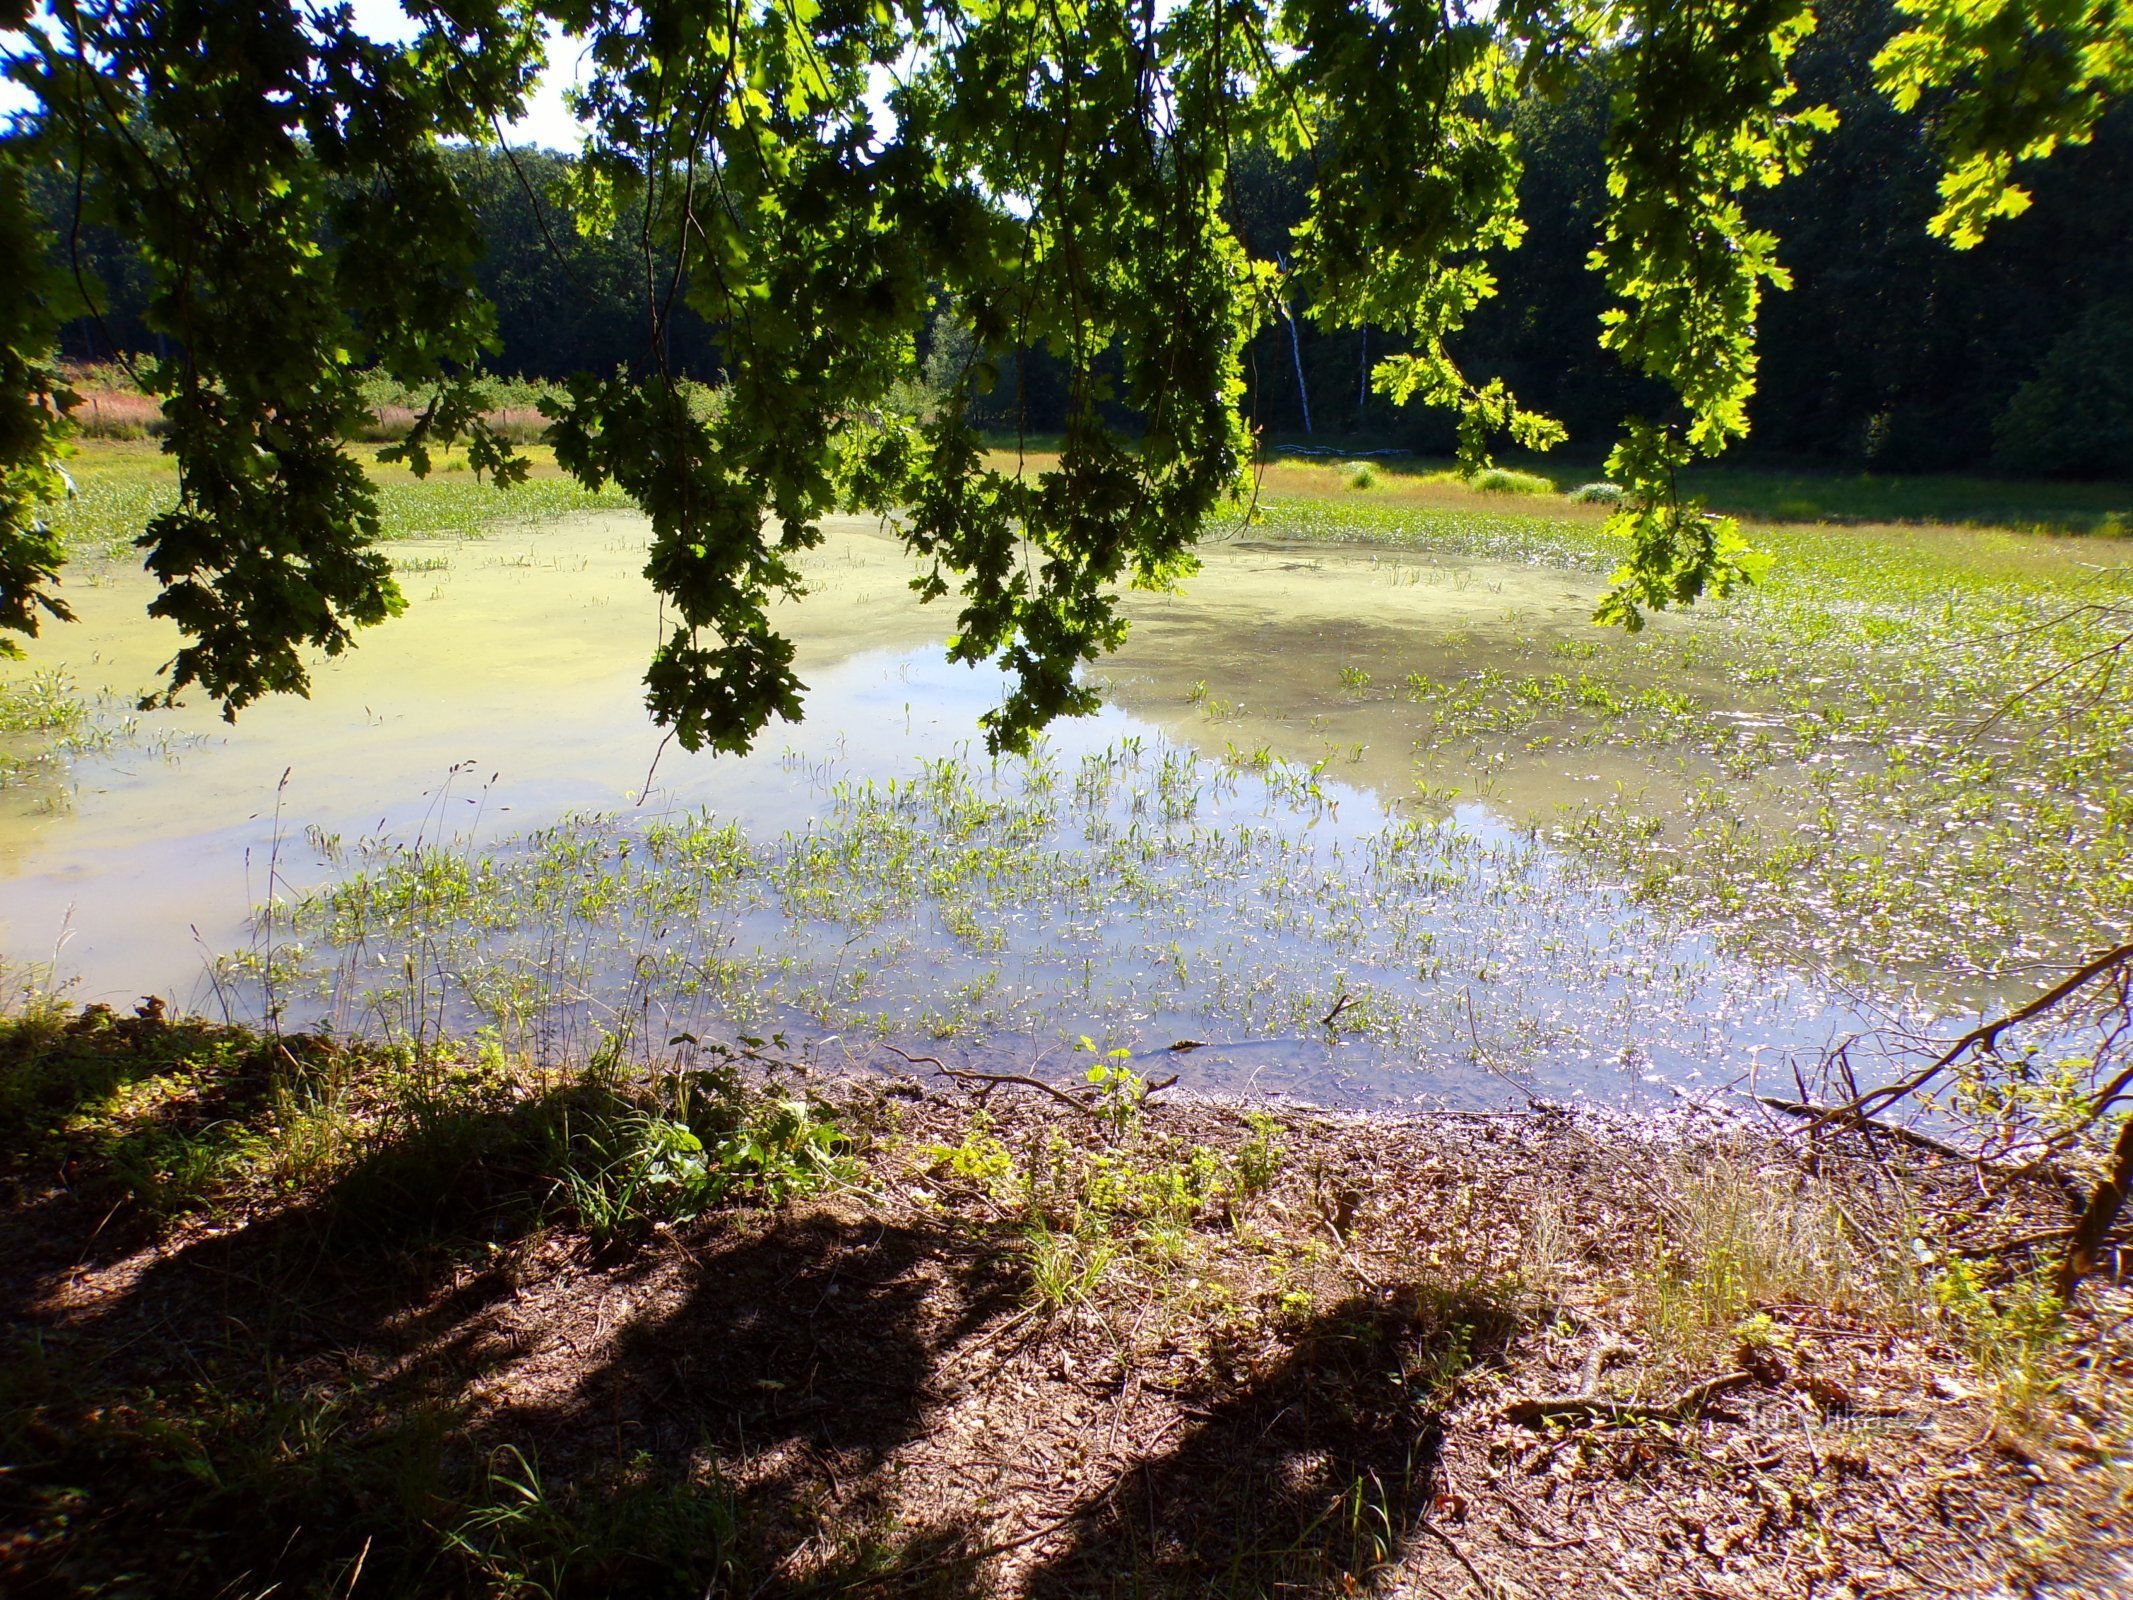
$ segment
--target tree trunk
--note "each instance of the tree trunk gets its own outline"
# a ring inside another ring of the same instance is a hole
[[[1298,390],[1298,398],[1302,416],[1303,430],[1308,438],[1313,435],[1313,430],[1306,382],[1300,349],[1300,338],[1295,317],[1285,302],[1283,308],[1284,318],[1287,324]]]
[[[2062,1300],[2070,1300],[2081,1280],[2095,1270],[2102,1245],[2117,1219],[2133,1180],[2133,1116],[2129,1116],[2121,1125],[2114,1147],[2110,1170],[2091,1195],[2075,1225],[2059,1277],[2058,1290]]]

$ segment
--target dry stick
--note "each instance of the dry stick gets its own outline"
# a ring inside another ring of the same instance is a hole
[[[1419,1527],[1442,1543],[1468,1575],[1483,1596],[1490,1600],[1494,1600],[1498,1592],[1497,1587],[1484,1577],[1473,1565],[1462,1549],[1447,1532],[1425,1517],[1416,1519]]]
[[[1810,1118],[1863,1132],[1880,1134],[1956,1161],[1991,1165],[1983,1157],[1917,1131],[1862,1115],[1848,1107],[1828,1107],[1766,1095],[1756,1095],[1758,1103],[1792,1116]]]
[[[2005,1240],[1961,1247],[1952,1251],[1953,1255],[1967,1259],[1977,1259],[2010,1254],[2044,1245],[2070,1241],[2076,1232],[2072,1226],[2024,1234]],[[2133,1242],[2133,1235],[2114,1229],[2106,1232],[2099,1244],[2121,1245]]]
[[[1333,1006],[1320,1020],[1322,1026],[1331,1027],[1344,1011],[1359,1002],[1343,990]]]
[[[1686,1389],[1667,1401],[1658,1403],[1617,1400],[1590,1394],[1539,1397],[1512,1402],[1502,1413],[1507,1420],[1528,1424],[1567,1419],[1614,1422],[1644,1420],[1679,1421],[1688,1419],[1717,1395],[1757,1382],[1755,1374],[1737,1369]]]
[[[1973,1048],[1990,1049],[2004,1032],[2047,1011],[2096,978],[2133,961],[2133,942],[2116,947],[2094,958],[2047,991],[2018,1008],[1963,1035],[1926,1068],[1899,1083],[1865,1093],[1843,1107],[1832,1108],[1823,1114],[1833,1118],[1875,1112],[1924,1086]]]
[[[1605,1334],[1588,1355],[1581,1370],[1579,1391],[1561,1395],[1536,1397],[1512,1402],[1503,1413],[1508,1420],[1530,1423],[1571,1416],[1595,1420],[1620,1420],[1630,1417],[1677,1418],[1687,1415],[1714,1395],[1752,1380],[1752,1375],[1736,1371],[1685,1390],[1669,1401],[1659,1405],[1610,1399],[1597,1393],[1600,1374],[1611,1355],[1624,1352],[1629,1348],[1611,1334]]]
[[[2049,1179],[2060,1188],[2077,1212],[2084,1207],[2087,1199],[2075,1180],[2046,1155],[2015,1168],[1976,1152],[1970,1152],[1912,1129],[1860,1114],[1847,1105],[1830,1107],[1760,1095],[1755,1097],[1759,1103],[1790,1115],[1814,1119],[1814,1127],[1833,1125],[1879,1135],[2014,1181],[2038,1175]]]
[[[991,1086],[1010,1084],[1037,1089],[1081,1114],[1100,1119],[1102,1112],[1055,1086],[1030,1076],[1019,1074],[998,1074],[951,1067],[933,1057],[911,1055],[892,1045],[884,1044],[883,1048],[914,1065],[925,1064],[933,1066],[937,1074],[962,1082],[976,1082]]]

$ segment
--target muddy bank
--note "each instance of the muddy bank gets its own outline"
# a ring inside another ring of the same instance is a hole
[[[759,1060],[719,1083],[717,1107],[463,1059],[409,1080],[312,1040],[276,1052],[212,1027],[95,1015],[11,1025],[0,1044],[6,1208],[0,1229],[10,1353],[1,1419],[0,1568],[12,1593],[331,1594],[1431,1595],[2111,1594],[2125,1583],[2124,1290],[2098,1284],[2065,1328],[2023,1344],[2016,1282],[1981,1281],[1984,1310],[1933,1288],[1954,1261],[2023,1265],[1996,1247],[2053,1226],[2052,1199],[1911,1154],[1798,1144],[1696,1118],[1633,1130],[1558,1113],[1392,1119],[1084,1093],[1073,1106],[1017,1083],[830,1081]],[[634,1223],[601,1208],[583,1132],[681,1121],[755,1183],[695,1212],[662,1212],[649,1179]],[[746,1163],[714,1130],[821,1127],[823,1160]],[[302,1164],[329,1114],[342,1142]]]

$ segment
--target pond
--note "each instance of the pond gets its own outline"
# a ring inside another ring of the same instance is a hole
[[[1589,625],[1599,579],[1587,573],[1444,553],[1218,540],[1182,594],[1133,597],[1130,644],[1101,666],[1107,709],[1053,729],[1031,760],[991,760],[976,731],[1000,681],[942,660],[949,611],[916,605],[902,548],[871,521],[839,520],[807,562],[811,597],[785,614],[810,691],[805,723],[773,726],[746,759],[664,750],[641,707],[641,671],[657,636],[639,518],[589,514],[536,530],[393,545],[411,610],[317,673],[311,701],[263,703],[228,727],[204,707],[105,719],[65,782],[0,791],[0,954],[71,980],[73,998],[124,1004],[151,993],[197,1009],[398,1036],[474,1035],[509,1050],[653,1056],[772,1036],[819,1061],[899,1067],[904,1056],[1063,1076],[1116,1049],[1194,1089],[1282,1094],[1334,1104],[1486,1105],[1527,1094],[1614,1100],[1792,1078],[1783,1063],[1876,1022],[1904,996],[1900,973],[1862,998],[1798,961],[1745,956],[1687,918],[1640,907],[1616,874],[1552,843],[1545,824],[1582,799],[1692,785],[1692,766],[1596,745],[1439,749],[1413,696],[1387,692],[1524,657],[1549,639],[1577,658],[1630,645]],[[69,585],[82,621],[39,641],[36,661],[127,705],[175,642],[142,618],[146,578],[112,566]]]

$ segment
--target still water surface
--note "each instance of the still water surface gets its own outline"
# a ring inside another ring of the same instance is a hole
[[[1194,1088],[1280,1092],[1333,1103],[1486,1104],[1525,1092],[1613,1099],[1732,1085],[1875,1019],[1810,973],[1736,959],[1690,926],[1662,926],[1523,825],[1653,770],[1591,750],[1498,770],[1483,803],[1450,797],[1459,775],[1420,766],[1401,702],[1355,686],[1459,669],[1552,633],[1586,635],[1596,581],[1582,573],[1334,550],[1219,544],[1183,595],[1135,597],[1132,643],[1105,666],[1107,710],[1053,730],[1035,763],[990,761],[975,730],[999,680],[941,660],[948,611],[916,605],[902,548],[868,522],[839,522],[807,563],[812,596],[786,616],[810,690],[805,723],[774,726],[744,760],[665,751],[641,708],[641,670],[658,633],[640,520],[616,514],[476,541],[394,546],[411,611],[317,673],[312,701],[259,705],[230,728],[201,708],[145,715],[130,736],[76,763],[68,790],[0,794],[0,953],[17,964],[50,961],[80,999],[128,1003],[145,993],[257,1015],[265,957],[286,1019],[377,1031],[492,1028],[529,1049],[581,1049],[618,1033],[640,1054],[677,1039],[779,1034],[823,1059],[892,1063],[882,1044],[951,1061],[1073,1071],[1081,1037],[1161,1061]],[[115,570],[71,594],[84,621],[40,640],[38,659],[123,702],[151,681],[173,638],[142,619],[146,580]],[[424,901],[440,862],[460,888]]]

